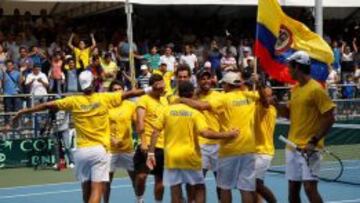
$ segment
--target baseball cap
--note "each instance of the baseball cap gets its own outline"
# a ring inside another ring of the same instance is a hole
[[[92,85],[93,77],[92,73],[90,71],[86,70],[86,71],[81,72],[79,76],[79,81],[81,89],[84,90],[88,88]]]
[[[311,60],[309,55],[304,51],[297,51],[294,53],[285,60],[286,62],[290,62],[294,61],[300,64],[306,65],[310,65],[311,64]]]
[[[211,68],[211,62],[207,61],[204,63],[204,67],[207,68]]]
[[[144,65],[141,65],[140,69],[143,70],[148,70],[148,69],[147,65],[143,64]]]
[[[199,70],[196,74],[196,76],[198,79],[205,75],[211,76],[212,75],[211,72],[210,72],[206,69],[203,68]]]
[[[243,50],[243,52],[251,52],[251,51],[250,47],[244,47]]]
[[[239,86],[242,84],[240,79],[240,75],[238,73],[232,72],[227,72],[219,82],[222,83],[227,83],[232,85]]]

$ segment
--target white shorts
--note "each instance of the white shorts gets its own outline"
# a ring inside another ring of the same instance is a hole
[[[231,189],[238,189],[246,191],[255,191],[256,187],[255,172],[255,156],[252,154],[247,154],[245,155],[236,156],[221,158],[219,160],[219,166],[217,176],[217,183],[219,188],[228,190]]]
[[[202,161],[202,168],[216,172],[218,167],[218,157],[219,145],[217,144],[207,145],[209,144],[204,144],[199,147],[201,147]]]
[[[320,171],[320,163],[322,158],[321,153],[317,152],[311,156],[311,158],[310,162],[312,165],[311,170],[309,167],[304,157],[299,153],[295,151],[289,150],[287,149],[285,154],[286,156],[286,166],[285,168],[286,172],[286,176],[288,180],[296,181],[317,180],[318,180],[318,175]]]
[[[115,154],[110,154],[110,172],[115,172],[117,168],[122,168],[129,171],[134,171],[134,165],[133,161],[134,153],[117,153]]]
[[[164,186],[172,186],[180,184],[184,184],[186,183],[191,185],[204,184],[204,178],[203,173],[200,169],[200,171],[189,170],[171,169],[164,169],[164,171],[163,182]]]
[[[255,174],[256,179],[259,179],[264,180],[265,174],[267,171],[271,166],[271,162],[273,158],[274,157],[269,155],[263,154],[256,154],[255,157],[255,166],[256,176]]]
[[[87,181],[98,182],[104,182],[109,181],[109,156],[103,146],[96,146],[92,147],[78,148],[74,151],[75,175],[77,180],[83,182]]]

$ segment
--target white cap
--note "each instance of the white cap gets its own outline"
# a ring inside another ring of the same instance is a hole
[[[148,69],[147,65],[143,64],[144,65],[141,65],[140,69],[143,70],[148,70]]]
[[[243,50],[243,52],[251,52],[251,51],[250,47],[244,47]]]
[[[207,68],[211,68],[211,62],[207,61],[204,63],[204,67]]]
[[[84,90],[88,88],[92,85],[93,77],[92,73],[90,71],[86,70],[86,71],[81,72],[79,76],[79,81],[81,89]]]
[[[302,51],[298,51],[294,53],[291,56],[286,59],[286,62],[289,62],[294,61],[300,64],[306,65],[310,65],[311,64],[311,60],[309,55],[306,52]]]
[[[237,86],[241,85],[241,82],[239,73],[231,72],[227,72],[219,82],[222,83],[226,83]]]

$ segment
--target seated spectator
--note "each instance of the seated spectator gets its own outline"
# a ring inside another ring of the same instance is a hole
[[[46,95],[47,93],[47,89],[49,85],[48,79],[46,75],[45,74],[41,72],[41,65],[36,63],[32,69],[32,73],[29,74],[26,78],[25,85],[29,87],[30,93],[36,96],[42,95]],[[44,102],[48,99],[45,97],[35,97],[35,104],[38,103]]]
[[[138,78],[137,80],[138,82],[138,87],[142,89],[143,89],[149,86],[149,80],[151,76],[151,74],[147,66],[148,65],[141,65],[141,74]]]
[[[8,113],[9,112],[17,112],[21,107],[21,98],[15,97],[5,97],[8,96],[13,96],[18,94],[22,92],[21,89],[22,78],[21,73],[17,70],[15,68],[14,62],[11,60],[7,60],[5,63],[6,67],[6,71],[0,71],[0,81],[3,85],[3,94],[5,95],[4,100],[4,111]],[[5,124],[7,125],[9,122],[9,116],[5,116]]]

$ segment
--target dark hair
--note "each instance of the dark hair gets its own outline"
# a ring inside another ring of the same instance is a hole
[[[191,70],[189,66],[187,65],[179,65],[177,68],[175,75],[178,76],[178,73],[183,71],[187,71],[188,72],[188,76],[191,77]]]
[[[153,74],[149,79],[149,85],[151,86],[156,82],[164,80],[163,79],[163,77],[161,75],[157,74]]]
[[[180,82],[178,87],[179,95],[180,97],[191,98],[193,96],[194,90],[194,85],[189,81],[182,81],[184,82]]]
[[[14,64],[14,61],[10,59],[9,59],[7,60],[6,60],[5,64],[11,63]]]
[[[119,80],[114,80],[110,83],[109,87],[109,91],[112,91],[113,87],[113,86],[118,85],[122,87],[124,89],[125,86],[123,82]]]
[[[292,67],[296,68],[303,73],[307,75],[310,75],[311,73],[311,66],[309,65],[302,64],[295,61],[292,61],[291,64]]]

